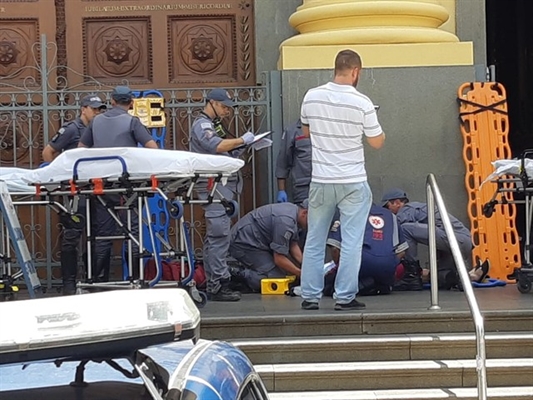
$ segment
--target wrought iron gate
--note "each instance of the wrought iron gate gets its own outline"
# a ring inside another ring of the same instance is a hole
[[[56,57],[47,58],[51,54],[56,54],[56,46],[43,36],[40,43],[36,43],[32,48],[37,67],[24,67],[8,76],[0,76],[0,167],[37,168],[41,162],[41,153],[48,141],[65,121],[69,121],[78,115],[81,98],[88,94],[96,94],[108,102],[112,88],[85,75],[83,85],[69,86],[62,72],[67,67],[56,65]],[[55,273],[54,268],[58,266],[60,246],[59,224],[56,214],[46,207],[21,206],[18,212],[28,244],[40,273],[41,279],[46,279],[49,287],[59,276],[59,270]],[[167,89],[154,88],[164,95],[167,126],[165,149],[189,150],[189,131],[193,121],[203,107],[205,95],[211,88]],[[227,128],[238,136],[249,130],[256,133],[269,130],[271,125],[270,104],[271,96],[268,84],[250,87],[237,87],[227,88],[237,105]],[[272,149],[248,154],[249,161],[243,169],[245,185],[240,201],[242,214],[271,199],[273,183]],[[197,254],[201,254],[201,246],[204,229],[202,212],[191,207],[187,211],[186,216],[191,228],[193,245]],[[9,83],[15,75],[26,75],[20,84]],[[176,231],[174,226],[170,231],[171,236]]]

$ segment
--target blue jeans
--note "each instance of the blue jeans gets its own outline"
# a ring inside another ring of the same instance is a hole
[[[367,182],[348,184],[329,184],[311,183],[309,197],[308,222],[308,232],[303,257],[301,283],[302,293],[301,297],[310,302],[318,302],[322,295],[324,280],[324,274],[323,270],[325,255],[326,242],[331,223],[337,206],[340,211],[340,221],[342,228],[343,240],[340,257],[340,263],[335,283],[334,298],[341,304],[349,303],[354,299],[358,291],[358,279],[361,263],[362,248],[366,223],[372,202],[372,195]]]

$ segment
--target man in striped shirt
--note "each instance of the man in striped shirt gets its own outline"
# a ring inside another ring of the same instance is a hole
[[[362,69],[361,57],[353,50],[343,50],[336,55],[333,81],[309,90],[304,97],[301,110],[302,133],[311,138],[312,148],[312,177],[310,186],[308,220],[308,233],[304,252],[301,281],[303,301],[301,305],[302,309],[311,310],[318,310],[324,284],[323,275],[323,266],[325,254],[325,244],[331,222],[337,206],[340,211],[340,223],[343,227],[343,243],[335,285],[334,299],[336,299],[335,310],[349,310],[365,308],[364,304],[356,300],[362,249],[365,226],[372,202],[372,195],[367,182],[364,158],[363,141],[364,136],[371,147],[378,149],[382,147],[385,136],[379,123],[374,105],[370,99],[355,89]]]

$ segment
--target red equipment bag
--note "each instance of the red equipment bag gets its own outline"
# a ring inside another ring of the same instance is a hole
[[[181,276],[181,263],[178,261],[173,261],[169,262],[164,260],[161,262],[162,274],[162,281],[173,281],[180,282],[183,280]],[[205,288],[206,284],[206,278],[205,271],[202,264],[196,262],[193,278],[196,283],[196,286],[200,289]],[[154,259],[152,258],[147,261],[145,265],[145,280],[153,280],[156,276],[156,268]],[[184,276],[187,277],[189,273],[189,266],[186,261],[184,271]]]

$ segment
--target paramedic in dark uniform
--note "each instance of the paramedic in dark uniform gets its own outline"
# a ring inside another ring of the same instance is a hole
[[[191,129],[190,150],[197,153],[238,157],[244,152],[245,146],[252,143],[255,136],[249,132],[238,138],[228,138],[229,134],[221,123],[222,119],[230,115],[235,104],[225,89],[213,89],[206,97],[206,105],[194,122]],[[226,260],[230,242],[230,229],[231,221],[223,205],[219,203],[212,203],[203,206],[206,225],[206,236],[204,240],[203,250],[204,266],[207,278],[207,291],[209,299],[215,301],[239,301],[241,296],[240,292],[232,290],[230,286],[231,277]],[[242,182],[240,174],[235,174],[227,180],[226,185],[218,184],[215,198],[230,200],[235,199],[242,189]],[[199,182],[196,187],[199,198],[204,200],[208,198],[209,191],[206,182]]]
[[[85,227],[83,219],[80,219],[78,215],[85,215],[85,202],[80,200],[76,214],[72,215],[65,213],[60,213],[60,221],[62,225],[61,238],[61,253],[60,257],[63,288],[63,294],[68,295],[75,294],[76,288],[76,279],[78,263],[78,247],[83,231]],[[81,135],[90,121],[106,107],[99,97],[95,95],[89,95],[82,98],[80,102],[81,109],[80,114],[75,120],[65,123],[47,145],[42,152],[42,157],[44,162],[51,162],[64,151],[74,148],[77,148]]]
[[[135,147],[139,144],[147,148],[159,148],[148,130],[137,117],[131,116],[128,112],[133,102],[133,94],[127,86],[116,86],[111,95],[111,102],[112,108],[105,113],[95,117],[84,132],[80,140],[79,147],[100,148],[127,147]],[[109,274],[112,244],[112,240],[97,240],[95,245],[93,280],[105,282],[109,280]],[[93,214],[94,236],[115,236],[117,230],[116,223],[99,201],[95,201]],[[115,206],[119,204],[119,196],[113,195],[105,195],[104,198],[109,206]],[[132,213],[132,228],[131,233],[138,238],[138,222],[136,213]],[[134,244],[134,258],[138,258],[138,247]],[[137,266],[138,262],[134,262],[134,271]]]
[[[388,210],[373,204],[368,217],[365,229],[362,254],[361,267],[359,274],[360,294],[387,294],[391,292],[395,280],[396,268],[408,247],[401,228],[394,214]],[[331,250],[333,260],[338,266],[342,239],[340,222],[337,213],[328,236],[327,243]],[[326,276],[325,295],[332,295],[335,272]]]
[[[277,202],[288,202],[288,196],[286,190],[286,180],[290,177],[292,184],[292,202],[298,204],[308,198],[310,182],[311,182],[311,139],[302,135],[301,122],[299,119],[297,122],[289,126],[283,133],[282,139],[276,165],[276,175],[278,186]]]
[[[299,230],[307,227],[307,211],[308,201],[304,200],[299,206],[292,203],[280,203],[264,205],[248,213],[235,224],[231,230],[231,237],[230,254],[245,267],[242,271],[238,271],[235,275],[245,281],[249,288],[258,293],[261,289],[261,280],[265,278],[280,278],[288,276],[300,276],[302,257],[302,252],[298,244]]]

